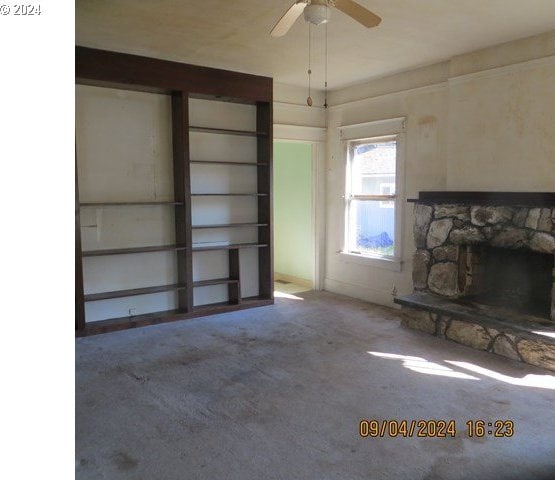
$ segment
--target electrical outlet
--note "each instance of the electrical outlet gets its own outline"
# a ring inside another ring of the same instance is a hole
[[[130,317],[134,315],[136,311],[136,307],[131,307],[129,308],[128,309],[128,313]]]

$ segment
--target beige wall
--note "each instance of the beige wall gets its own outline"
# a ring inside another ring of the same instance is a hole
[[[353,86],[331,93],[328,126],[326,267],[325,286],[328,290],[391,306],[393,288],[400,294],[412,292],[411,266],[414,249],[412,234],[412,206],[403,201],[402,258],[401,271],[353,262],[338,253],[343,246],[345,155],[339,136],[339,126],[406,116],[405,198],[413,198],[422,190],[454,190],[555,191],[555,31],[456,57],[449,61],[360,85]]]
[[[310,93],[313,100],[313,108],[307,105],[308,88],[304,88],[276,83],[274,83],[273,96],[273,108],[274,124],[315,127],[324,127],[326,120],[326,111],[323,107],[324,101],[324,97],[323,92],[317,90]]]
[[[490,75],[456,78],[450,81],[449,96],[448,154],[445,160],[447,164],[447,188],[454,190],[546,191],[553,191],[555,187],[555,62],[552,57],[551,61],[535,61],[513,68],[508,67]]]

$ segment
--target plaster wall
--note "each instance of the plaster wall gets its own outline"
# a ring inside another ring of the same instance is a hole
[[[299,126],[318,127],[324,127],[326,123],[326,110],[322,107],[325,101],[323,92],[319,90],[314,90],[310,92],[314,102],[312,108],[307,105],[308,88],[274,83],[274,88],[273,93],[274,99],[273,108],[274,124]]]
[[[328,114],[327,144],[326,261],[325,289],[385,305],[392,305],[393,293],[407,294],[412,291],[412,258],[414,251],[412,228],[414,218],[411,204],[405,202],[405,198],[415,198],[420,190],[492,190],[555,191],[555,31],[546,34],[462,55],[442,63],[331,92]],[[345,148],[340,139],[339,127],[399,117],[406,117],[404,187],[402,193],[402,242],[400,271],[385,265],[363,263],[340,254],[344,241]]]
[[[449,94],[448,156],[444,159],[447,163],[447,188],[453,190],[545,191],[555,191],[555,58],[551,57],[553,61],[525,64],[520,68],[510,68],[491,75],[454,79],[450,82]]]

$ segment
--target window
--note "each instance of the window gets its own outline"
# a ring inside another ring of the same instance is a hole
[[[393,136],[363,139],[355,139],[347,141],[346,219],[345,253],[377,258],[392,259],[399,256],[396,250],[397,200],[397,178],[398,136]]]

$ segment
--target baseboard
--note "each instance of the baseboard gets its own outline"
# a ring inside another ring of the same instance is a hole
[[[274,273],[274,280],[278,281],[282,281],[296,284],[304,287],[313,288],[313,282],[310,280],[300,278],[295,276],[279,273]]]
[[[400,307],[393,302],[393,297],[390,291],[373,289],[362,285],[339,281],[328,278],[326,278],[324,285],[326,291],[343,295],[384,306],[395,308],[399,308]]]

